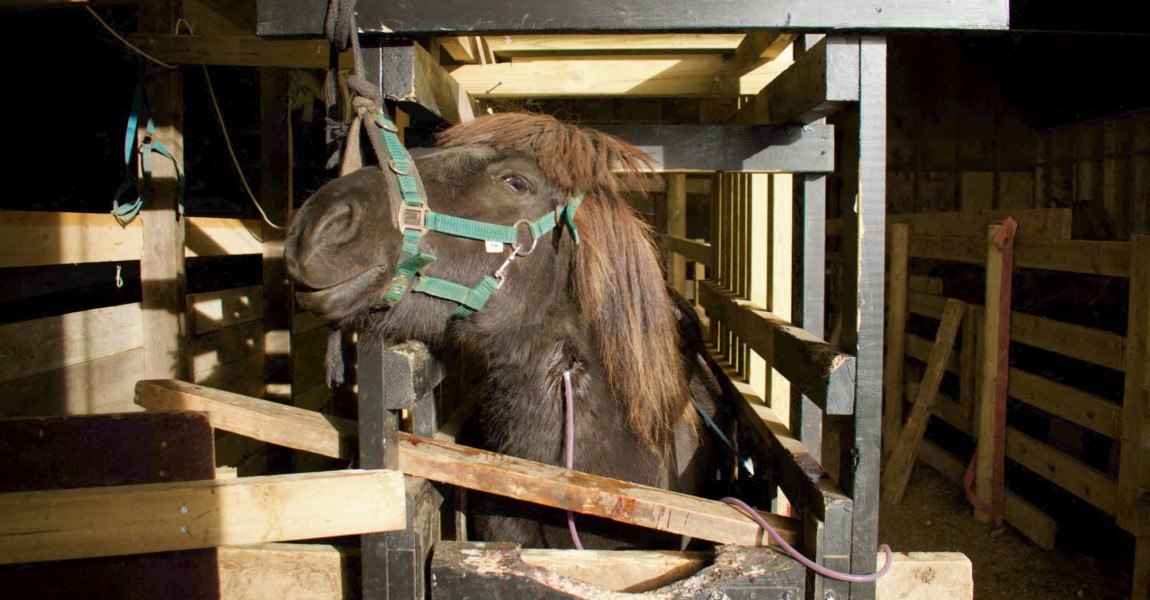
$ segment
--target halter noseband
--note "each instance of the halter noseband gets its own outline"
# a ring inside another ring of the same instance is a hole
[[[518,257],[530,254],[544,234],[561,226],[568,228],[575,244],[579,244],[579,235],[574,222],[574,214],[584,198],[581,194],[534,221],[522,220],[511,226],[494,224],[437,213],[428,209],[419,177],[414,167],[414,162],[398,137],[396,126],[381,111],[373,115],[379,137],[371,136],[381,164],[384,158],[380,150],[385,149],[388,158],[387,167],[395,176],[403,203],[396,206],[403,238],[402,252],[405,257],[399,264],[382,297],[383,305],[390,307],[400,301],[410,290],[453,301],[459,305],[452,315],[457,318],[465,317],[483,308],[490,297],[503,283],[505,270]],[[423,270],[438,258],[420,250],[422,236],[429,231],[469,239],[510,246],[511,252],[497,270],[472,287],[422,274]],[[524,225],[532,237],[527,250],[519,241],[520,230]],[[383,148],[374,142],[382,137]]]

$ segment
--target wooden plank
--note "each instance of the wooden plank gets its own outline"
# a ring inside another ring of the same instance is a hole
[[[753,124],[811,123],[837,111],[847,103],[859,100],[859,46],[857,37],[843,36],[829,36],[799,56],[789,68],[772,81],[749,92],[757,95],[737,111],[731,122]]]
[[[1011,340],[1122,371],[1125,340],[1123,336],[1114,333],[1016,312],[1011,312]]]
[[[496,58],[489,44],[488,39],[480,36],[455,36],[453,37],[440,37],[435,40],[442,52],[446,52],[457,62],[464,64],[491,64],[496,62]],[[431,54],[435,57],[436,51],[433,47]]]
[[[849,414],[853,413],[854,395],[843,391],[850,388],[854,380],[854,359],[831,348],[827,342],[719,288],[711,282],[701,282],[699,289],[699,302],[713,319],[736,331],[744,341],[802,392],[829,414]]]
[[[925,432],[927,423],[946,364],[950,356],[964,312],[964,304],[956,300],[948,300],[942,320],[910,416],[893,447],[892,455],[885,468],[882,479],[882,499],[886,502],[896,504],[900,502],[904,493]]]
[[[757,93],[785,69],[785,64],[763,60],[757,61],[751,71],[745,72],[746,66],[717,55],[700,54],[675,56],[655,55],[617,57],[526,57],[491,65],[463,65],[450,72],[452,77],[468,93],[477,99],[600,97],[623,96],[638,97],[717,98]]]
[[[1138,536],[1135,541],[1135,548],[1132,572],[1132,595],[1131,600],[1150,600],[1150,536]]]
[[[194,383],[205,383],[210,374],[221,367],[240,361],[253,360],[261,366],[246,375],[248,377],[259,377],[262,373],[262,362],[263,353],[262,342],[263,330],[261,321],[249,321],[247,322],[216,330],[194,338],[188,346],[187,352]],[[223,378],[216,377],[214,381],[221,382]],[[225,387],[214,383],[206,383],[218,387]]]
[[[977,464],[974,481],[974,492],[992,506],[994,511],[1001,513],[1004,501],[1001,483],[1004,479],[1005,460],[1000,418],[1005,419],[1007,381],[1000,381],[1004,377],[1008,377],[1009,345],[1011,330],[1011,267],[1006,254],[1007,248],[998,246],[996,239],[1007,225],[1003,224],[990,224],[986,233],[986,253],[985,294],[979,370],[980,376],[975,415],[975,428]],[[976,509],[976,519],[989,520],[992,516]],[[1005,243],[1012,244],[1014,235],[1010,232]]]
[[[261,319],[263,307],[262,287],[258,286],[246,287],[187,295],[189,324],[191,332],[195,335],[199,335],[234,325]]]
[[[876,582],[876,600],[892,600],[916,598],[928,598],[932,600],[974,600],[973,566],[970,559],[960,552],[899,552],[893,554],[890,571]],[[883,561],[881,553],[878,560]]]
[[[404,528],[403,475],[393,471],[346,471],[153,484],[133,485],[0,494],[0,512],[6,516],[0,524],[0,564],[85,558],[327,537]],[[340,511],[330,510],[333,499],[338,499]]]
[[[1119,277],[1128,277],[1130,272],[1131,246],[1130,242],[1037,240],[1024,238],[1017,241],[1015,252],[1015,268],[1034,268]]]
[[[316,40],[270,40],[251,35],[239,35],[133,34],[128,36],[129,41],[160,60],[172,64],[213,65],[244,67],[269,67],[315,69],[326,69],[329,65],[330,44],[326,41]],[[352,65],[351,52],[346,52],[340,55],[341,67],[350,69]]]
[[[122,353],[143,346],[143,334],[140,304],[135,303],[61,315],[0,326],[0,381],[10,381]]]
[[[765,532],[738,509],[723,503],[556,467],[401,433],[400,438],[400,465],[403,472],[419,477],[553,507],[601,517],[724,544],[763,546],[770,543]],[[797,539],[798,528],[794,520],[767,513],[759,513],[789,541]]]
[[[752,202],[761,202],[769,207],[764,224],[757,224],[760,212],[751,213],[748,235],[751,239],[748,246],[755,251],[749,252],[748,275],[752,285],[761,277],[766,288],[761,306],[766,306],[779,318],[794,323],[793,300],[794,259],[792,253],[795,240],[794,207],[794,175],[789,173],[768,175],[755,174],[748,177],[751,185]],[[791,422],[790,406],[792,394],[790,383],[773,368],[768,373],[769,394],[771,406],[776,407],[785,424]],[[768,262],[764,278],[763,262]],[[748,295],[752,301],[758,303],[754,295]]]
[[[229,546],[218,549],[219,592],[221,600],[246,600],[252,598],[289,598],[293,600],[340,600],[353,596],[358,588],[358,548],[320,544],[300,544],[272,543],[250,546]]]
[[[1006,434],[1007,454],[1013,460],[1047,479],[1073,494],[1111,515],[1117,514],[1119,506],[1119,494],[1118,483],[1107,475],[1072,458],[1013,428],[1008,428]]]
[[[260,221],[219,218],[197,217],[188,217],[185,235],[185,257],[203,257],[261,253]]]
[[[621,138],[634,145],[647,154],[655,170],[697,170],[759,172],[831,172],[834,168],[834,127],[829,125],[816,125],[804,127],[742,125],[603,125],[595,127],[601,131]]]
[[[751,32],[747,34],[735,50],[734,57],[736,61],[746,64],[761,60],[776,60],[791,44],[796,39],[796,35],[776,30],[772,31]]]
[[[42,266],[69,263],[129,261],[139,260],[142,252],[143,236],[142,222],[137,220],[123,228],[110,214],[53,212],[0,211],[0,267]]]
[[[906,344],[909,226],[905,224],[891,224],[888,233],[889,263],[887,281],[888,288],[887,297],[886,354],[884,377],[884,398],[883,437],[888,451],[892,450],[902,431],[904,410],[903,401],[903,369]]]
[[[356,6],[361,30],[366,34],[447,35],[453,32],[490,35],[529,32],[664,32],[775,28],[781,27],[812,30],[873,28],[884,29],[912,28],[941,29],[1005,29],[1009,23],[1007,5],[993,0],[973,0],[962,4],[932,0],[896,0],[884,5],[882,11],[847,0],[831,0],[814,4],[793,0],[719,0],[700,11],[697,3],[675,0],[654,5],[640,0],[621,2],[593,1],[574,6],[549,2],[522,3],[514,5],[478,6],[465,0],[455,0],[398,7],[392,3],[376,0]],[[326,3],[321,0],[264,0],[258,3],[257,33],[262,36],[322,36]]]
[[[450,123],[470,122],[480,111],[475,99],[480,96],[459,77],[459,71],[473,68],[486,69],[498,68],[498,65],[486,65],[464,66],[449,74],[418,44],[409,44],[366,50],[367,54],[381,57],[378,61],[366,58],[369,80],[382,83],[384,97],[395,99],[403,111],[412,116],[432,116]]]
[[[290,99],[292,76],[288,69],[264,67],[259,70],[260,94],[260,152],[261,158],[259,202],[269,222],[261,223],[263,340],[265,397],[288,403],[292,403],[292,321],[295,311],[294,292],[284,258],[284,242],[288,231],[272,224],[288,224],[293,214],[293,176],[294,150],[291,142],[291,114]]]
[[[665,248],[667,243],[666,238],[670,237],[677,241],[686,241],[687,218],[686,177],[685,173],[669,173],[664,175],[666,182],[666,232],[663,243]],[[672,288],[680,294],[685,296],[687,292],[687,258],[680,253],[673,252],[667,254],[666,261],[668,282]]]
[[[143,377],[143,348],[136,348],[127,351],[10,381],[0,383],[0,417],[14,417],[93,414],[110,412],[110,408],[122,406],[122,401],[132,402],[134,383]]]
[[[918,275],[912,275],[908,277],[907,290],[925,294],[940,295],[943,293],[943,287],[944,283],[942,278]],[[892,225],[892,236],[894,230]]]
[[[888,220],[892,223],[907,223],[915,235],[931,236],[982,237],[990,224],[1012,217],[1019,222],[1018,239],[1070,240],[1071,233],[1072,213],[1071,209],[1017,209],[1015,210],[988,210],[973,212],[928,212],[891,215]]]
[[[1141,538],[1150,534],[1150,436],[1150,368],[1146,367],[1150,359],[1150,236],[1132,236],[1133,254],[1130,284],[1123,407],[1123,431],[1119,464],[1119,480],[1121,488],[1121,502],[1118,524]],[[1139,550],[1144,563],[1149,549],[1143,547]],[[1139,584],[1144,586],[1147,582],[1144,576]],[[1146,539],[1140,539],[1139,543],[1145,545]],[[1136,594],[1145,591],[1136,589]]]
[[[519,554],[524,563],[593,585],[602,590],[632,593],[654,590],[692,575],[710,564],[713,558],[710,552],[642,551],[552,550],[534,549],[522,549]]]
[[[653,33],[619,35],[614,34],[560,35],[539,35],[528,32],[518,32],[512,35],[484,37],[493,52],[499,58],[510,58],[518,56],[536,56],[548,54],[632,53],[645,54],[664,52],[679,54],[692,53],[726,53],[736,49],[745,37],[742,33],[722,33],[708,34],[686,33],[665,34]]]
[[[1057,527],[1057,522],[1051,517],[1008,490],[1006,494],[1004,513],[1006,520],[1040,547],[1046,550],[1054,550]],[[920,450],[920,459],[926,464],[934,468],[958,486],[962,486],[966,465],[930,441],[925,439]]]
[[[1095,395],[1013,367],[1009,375],[1009,395],[1030,405],[1114,439],[1120,439],[1122,428],[1122,407]]]
[[[136,387],[136,403],[151,410],[187,410],[207,413],[213,427],[289,448],[308,451],[328,457],[346,459],[352,456],[351,442],[356,428],[354,422],[298,408],[174,380],[140,381]]]
[[[713,259],[712,252],[712,247],[710,243],[687,239],[669,235],[663,235],[661,238],[663,247],[667,250],[681,255],[687,259],[701,264],[707,267],[711,267]]]

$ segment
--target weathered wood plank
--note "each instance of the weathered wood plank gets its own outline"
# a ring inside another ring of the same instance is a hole
[[[109,214],[9,211],[1,211],[0,216],[0,267],[41,266],[68,263],[130,261],[140,260],[143,240],[142,224],[138,219],[124,228]]]
[[[961,552],[898,552],[893,555],[890,571],[876,583],[876,600],[892,600],[918,598],[937,600],[972,600],[974,595],[973,567],[970,559]]]
[[[400,465],[403,472],[419,477],[554,507],[725,544],[761,546],[770,544],[765,532],[738,509],[723,503],[597,476],[401,433],[400,438]],[[797,539],[798,527],[793,520],[773,514],[759,513],[788,540]]]
[[[907,338],[908,260],[909,226],[902,224],[891,224],[888,233],[888,252],[886,350],[884,377],[884,396],[883,437],[887,451],[891,451],[902,430],[904,410],[903,401],[903,369]]]
[[[174,64],[213,65],[244,67],[272,67],[314,69],[326,69],[329,65],[330,44],[326,41],[316,40],[270,40],[251,35],[210,35],[134,34],[129,36],[130,41],[145,51],[163,61]],[[343,53],[340,58],[342,68],[352,68],[351,53]]]
[[[710,552],[639,551],[553,550],[523,549],[519,554],[524,563],[593,585],[602,590],[633,593],[654,590],[694,574],[711,563],[713,557]]]
[[[1006,437],[1007,455],[1013,460],[1111,515],[1117,514],[1119,503],[1118,483],[1106,474],[1084,464],[1021,432],[1012,428],[1008,428]]]
[[[283,446],[336,458],[350,458],[353,454],[350,443],[355,433],[355,423],[346,420],[298,408],[174,380],[140,381],[136,387],[136,403],[151,410],[189,410],[207,413],[213,427]]]
[[[403,110],[409,114],[433,115],[450,123],[470,122],[480,112],[479,107],[472,96],[475,90],[460,79],[460,69],[448,74],[419,44],[398,45],[369,50],[369,56],[381,55],[380,60],[367,60],[370,80],[382,82],[384,96],[395,99]],[[482,65],[474,67],[488,69],[497,65]]]
[[[712,247],[709,243],[677,237],[672,235],[663,235],[661,239],[664,248],[669,251],[681,255],[687,259],[701,264],[708,267],[712,266]]]
[[[1144,564],[1150,561],[1146,556],[1150,553],[1145,536],[1150,535],[1150,441],[1150,371],[1147,365],[1150,360],[1150,236],[1133,236],[1133,253],[1130,286],[1124,389],[1123,426],[1119,471],[1121,492],[1121,503],[1118,524],[1140,537],[1139,560]],[[1149,583],[1146,576],[1138,584],[1145,588]],[[1148,593],[1144,588],[1134,593]]]
[[[142,347],[144,342],[140,303],[135,303],[49,317],[0,326],[0,381],[9,381],[106,357]]]
[[[1130,243],[1100,241],[1021,239],[1016,244],[1014,262],[1016,268],[1031,268],[1120,277],[1127,277],[1129,273],[1130,257]],[[921,236],[911,234],[910,256],[976,264],[983,264],[986,258],[984,244],[981,238],[949,236]]]
[[[806,127],[744,125],[604,125],[595,127],[604,132],[621,138],[636,146],[651,159],[655,170],[696,170],[758,172],[831,172],[834,168],[834,127],[829,125],[817,125]]]
[[[737,123],[781,124],[786,123],[811,123],[837,111],[847,103],[859,100],[859,51],[858,38],[849,36],[829,36],[799,56],[789,68],[764,87],[751,91],[757,95],[738,110],[731,121]]]
[[[851,414],[853,410],[854,393],[849,393],[854,381],[854,358],[834,350],[823,340],[718,288],[713,282],[702,282],[699,287],[699,301],[713,319],[736,331],[742,340],[746,343],[802,392],[829,414]]]
[[[944,371],[952,350],[965,309],[962,301],[948,300],[938,332],[928,360],[926,370],[917,392],[910,416],[894,444],[891,456],[882,475],[882,500],[895,505],[901,501],[919,450]]]
[[[404,527],[403,478],[397,471],[348,471],[197,481],[10,493],[0,494],[0,512],[6,516],[0,524],[0,564],[85,558],[326,537],[392,530]],[[330,510],[332,499],[338,497],[342,510]]]
[[[974,484],[975,493],[992,506],[994,511],[1002,512],[1004,501],[1005,463],[1004,434],[1002,427],[1005,423],[1011,328],[1011,255],[1014,236],[1008,220],[1002,224],[992,224],[988,226],[985,239],[986,251],[985,294],[979,367],[979,387],[975,408],[976,466]],[[976,509],[976,519],[988,520],[993,516]],[[1006,235],[1005,244],[1000,245],[997,239],[1001,233]]]
[[[298,544],[271,543],[251,546],[229,546],[218,549],[219,592],[221,600],[246,600],[252,598],[289,598],[293,600],[341,600],[353,596],[358,587],[358,548],[318,544]]]
[[[185,235],[185,257],[203,257],[261,253],[260,221],[222,218],[196,217],[188,217]]]
[[[996,0],[975,0],[961,4],[934,0],[897,0],[884,5],[882,11],[847,0],[832,0],[813,4],[795,0],[753,1],[717,0],[701,11],[696,3],[679,0],[652,5],[641,0],[584,2],[577,6],[552,1],[481,6],[462,0],[450,0],[437,3],[396,6],[390,2],[374,1],[357,6],[360,26],[366,34],[444,35],[456,32],[468,34],[502,34],[562,32],[688,32],[737,29],[788,28],[819,30],[873,28],[1005,29],[1008,24],[1008,6]],[[322,0],[263,0],[258,3],[257,33],[262,36],[322,36],[326,3]]]

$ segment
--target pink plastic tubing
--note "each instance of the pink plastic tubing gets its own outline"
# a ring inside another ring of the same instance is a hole
[[[565,467],[569,470],[573,470],[574,441],[574,406],[573,391],[570,370],[563,371],[563,379],[565,388],[566,428]],[[568,509],[567,514],[567,521],[572,540],[576,549],[580,550],[584,549],[576,529],[574,513]]]

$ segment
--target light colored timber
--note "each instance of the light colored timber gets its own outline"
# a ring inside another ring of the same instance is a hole
[[[249,254],[259,254],[262,250],[260,235],[260,222],[256,220],[247,220],[201,217],[192,217],[187,219],[188,223],[185,235],[185,257],[198,257]]]
[[[474,98],[534,98],[592,96],[665,97],[725,97],[756,93],[786,68],[785,61],[760,61],[752,71],[742,74],[744,66],[715,55],[692,55],[671,57],[646,55],[623,58],[589,57],[568,59],[524,58],[492,65],[465,65],[451,71],[451,76]]]
[[[1016,268],[1031,268],[1120,277],[1129,276],[1130,242],[1031,239],[1021,238],[1016,243],[1014,262]],[[950,236],[931,236],[912,234],[910,248],[910,256],[977,264],[983,264],[987,255],[982,238]]]
[[[10,381],[0,383],[0,417],[79,415],[111,412],[125,401],[131,404],[134,383],[143,377],[143,348],[135,348],[127,351]]]
[[[136,403],[151,410],[187,410],[207,413],[213,427],[271,443],[335,458],[348,458],[352,456],[349,443],[356,430],[354,422],[298,408],[174,380],[139,381],[136,388]]]
[[[736,61],[744,63],[751,63],[761,60],[773,60],[779,57],[791,44],[798,37],[794,34],[777,31],[764,31],[748,33],[735,50],[734,57]]]
[[[1110,515],[1116,514],[1118,507],[1118,483],[1107,475],[1013,428],[1008,428],[1006,433],[1007,455],[1019,464],[1040,475]]]
[[[901,501],[919,450],[944,371],[952,350],[964,312],[964,304],[956,300],[948,300],[932,350],[909,417],[893,446],[892,454],[882,474],[882,501],[897,504]]]
[[[1007,521],[1043,549],[1054,550],[1057,527],[1056,521],[1051,517],[1007,489],[1004,514]],[[958,486],[962,486],[966,465],[952,455],[928,440],[924,440],[920,450],[919,458]]]
[[[188,295],[189,325],[193,334],[198,335],[238,324],[261,319],[263,311],[262,286],[250,286],[242,288],[236,288]]]
[[[553,54],[582,54],[593,53],[616,54],[627,52],[634,53],[721,53],[734,51],[744,38],[744,34],[700,34],[674,33],[670,34],[639,34],[625,35],[603,34],[568,35],[521,35],[489,36],[485,38],[493,53],[500,58]]]
[[[271,543],[262,545],[224,547],[217,550],[221,600],[279,599],[302,600],[342,600],[355,594],[350,574],[358,566],[359,556],[358,548],[317,544],[298,544]]]
[[[134,303],[31,320],[0,326],[0,382],[18,379],[122,353],[143,346],[140,303]]]
[[[154,484],[11,493],[0,494],[0,564],[6,564],[132,554],[347,535],[401,529],[406,526],[403,479],[397,471],[346,471]],[[336,499],[340,510],[331,510]]]
[[[763,546],[770,544],[767,533],[735,507],[719,502],[583,473],[402,433],[400,437],[400,469],[409,475],[568,510],[724,544]],[[797,538],[800,526],[795,520],[767,513],[759,514],[790,542]]]
[[[697,241],[669,235],[662,235],[662,241],[664,248],[670,251],[683,256],[688,259],[706,266],[711,266],[713,259],[712,247],[710,243]]]
[[[667,236],[673,236],[678,240],[685,238],[687,225],[686,179],[686,175],[682,173],[668,173],[664,175],[667,188],[666,192]],[[667,256],[667,267],[669,284],[680,294],[686,295],[687,259],[681,253],[673,252]]]
[[[227,389],[232,389],[225,385],[219,385],[226,379],[222,379],[218,371],[238,362],[252,362],[261,373],[264,353],[260,341],[264,333],[261,322],[252,321],[210,332],[193,339],[187,349],[194,382]],[[256,375],[256,372],[245,373],[235,372],[229,383],[234,383],[235,379],[243,379]],[[208,381],[212,376],[216,379]]]
[[[712,563],[713,557],[711,552],[641,551],[556,550],[522,549],[519,556],[524,563],[593,585],[600,589],[618,592],[633,593],[654,590],[690,576]]]
[[[41,266],[74,263],[133,261],[140,260],[143,238],[141,221],[137,220],[122,228],[111,214],[55,212],[0,211],[0,267]]]
[[[743,104],[730,120],[735,123],[777,124],[784,123],[810,123],[836,111],[847,102],[858,100],[859,90],[859,45],[857,37],[839,36],[828,36],[792,61],[775,61],[789,65],[784,73],[761,86],[743,94],[756,94],[753,98]]]
[[[941,600],[972,600],[974,596],[973,567],[969,557],[957,552],[894,552],[890,571],[876,582],[875,600],[903,600],[918,599]],[[877,564],[881,565],[884,559],[880,553]]]

